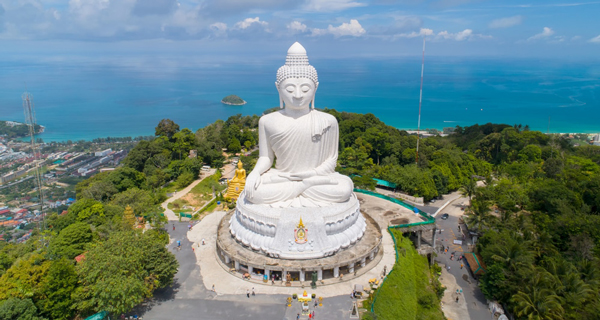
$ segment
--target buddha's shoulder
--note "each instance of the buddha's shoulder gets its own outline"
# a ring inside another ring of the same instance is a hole
[[[259,125],[267,125],[274,122],[279,121],[281,120],[282,116],[280,111],[275,111],[277,112],[274,112],[261,116],[259,120]]]
[[[338,123],[336,117],[328,113],[317,110],[313,110],[312,112],[315,112],[317,116],[324,120],[332,124],[336,124]]]

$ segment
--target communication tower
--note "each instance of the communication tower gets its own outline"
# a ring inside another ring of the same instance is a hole
[[[31,149],[34,159],[34,179],[38,190],[40,205],[40,213],[42,218],[38,225],[41,233],[46,229],[46,217],[44,211],[44,203],[43,180],[40,170],[40,155],[37,148],[37,144],[35,140],[35,133],[36,119],[33,101],[33,97],[30,93],[26,92],[22,96],[24,113],[25,117],[25,122],[28,127],[29,131]]]
[[[423,39],[422,64],[421,77],[420,85],[420,89],[419,110],[418,119],[417,136],[416,157],[416,164],[418,165],[419,152],[420,132],[421,112],[423,84],[424,63],[425,45],[425,36]]]

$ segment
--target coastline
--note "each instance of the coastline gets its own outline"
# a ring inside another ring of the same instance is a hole
[[[243,103],[239,104],[237,104],[226,102],[222,100],[221,101],[222,105],[223,104],[235,106],[241,106],[247,104],[247,101],[243,100]]]

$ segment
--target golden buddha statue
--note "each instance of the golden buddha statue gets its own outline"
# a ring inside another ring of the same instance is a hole
[[[241,161],[238,161],[237,166],[238,167],[235,171],[235,175],[228,183],[228,187],[225,196],[227,198],[233,199],[237,199],[244,188],[246,181],[246,172]]]

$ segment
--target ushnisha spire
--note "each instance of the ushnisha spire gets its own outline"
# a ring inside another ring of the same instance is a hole
[[[288,50],[285,65],[279,68],[277,72],[277,86],[286,79],[291,78],[307,78],[312,80],[316,85],[318,82],[318,78],[316,70],[313,66],[310,65],[308,59],[305,48],[299,43],[295,42]]]

